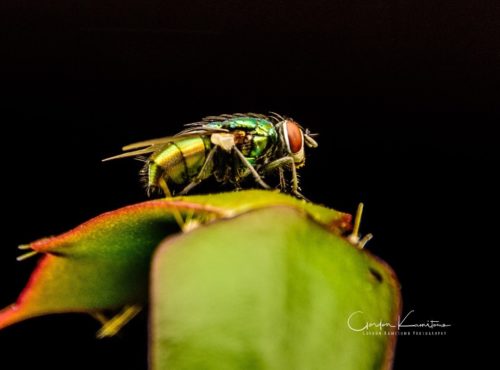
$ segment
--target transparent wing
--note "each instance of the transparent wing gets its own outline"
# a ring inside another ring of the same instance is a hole
[[[212,133],[228,132],[228,130],[219,128],[210,127],[201,122],[192,125],[188,128],[173,136],[162,137],[138,142],[127,145],[121,149],[126,153],[124,153],[103,159],[103,161],[107,161],[112,160],[130,157],[134,157],[155,152],[157,150],[165,144],[171,143],[190,137],[204,136],[214,134]]]
[[[152,139],[138,142],[127,145],[122,148],[125,153],[117,155],[105,159],[102,161],[107,161],[111,160],[138,156],[155,152],[158,149],[163,145],[181,140],[188,137],[205,136],[217,133],[229,132],[228,129],[221,128],[210,126],[209,123],[220,122],[230,119],[241,117],[250,117],[266,119],[278,120],[277,116],[283,118],[273,112],[273,116],[269,116],[255,113],[235,113],[233,114],[225,114],[217,116],[210,116],[204,117],[201,121],[187,124],[185,125],[186,129],[173,136]]]
[[[151,145],[149,147],[137,150],[131,151],[117,155],[103,159],[102,161],[104,162],[112,160],[130,157],[134,157],[146,154],[152,153],[158,149],[161,145]]]
[[[267,119],[271,118],[269,116],[262,114],[254,113],[248,112],[250,113],[242,113],[224,114],[216,116],[208,116],[203,118],[201,123],[212,122],[218,122],[227,120],[235,118],[251,117],[254,118]],[[194,125],[197,123],[193,124]]]
[[[168,137],[156,138],[147,140],[134,143],[127,145],[123,147],[122,148],[123,151],[127,151],[142,148],[156,146],[166,144],[170,142],[173,142],[179,139],[181,136],[167,136]],[[187,134],[186,136],[182,136],[183,138],[184,137],[188,136]]]

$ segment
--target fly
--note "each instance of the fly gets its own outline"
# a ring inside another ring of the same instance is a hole
[[[149,140],[131,144],[123,147],[124,153],[103,160],[105,161],[128,157],[137,157],[146,163],[141,172],[148,194],[160,188],[166,196],[173,196],[169,188],[179,189],[178,194],[185,195],[201,182],[212,175],[218,183],[231,184],[236,188],[241,188],[244,181],[251,175],[259,186],[265,189],[272,188],[263,179],[269,174],[279,174],[279,189],[284,192],[290,192],[301,199],[297,169],[305,164],[305,146],[314,148],[318,145],[308,130],[304,130],[297,122],[290,118],[274,113],[267,115],[252,113],[243,114],[238,113],[204,117],[201,121],[185,125],[186,129],[173,136]],[[291,181],[286,178],[286,173],[291,173]]]

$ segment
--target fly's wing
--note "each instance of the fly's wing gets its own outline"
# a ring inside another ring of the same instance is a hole
[[[102,160],[104,162],[112,160],[130,157],[135,157],[155,152],[158,148],[162,146],[163,145],[153,144],[148,147],[143,148],[141,149],[129,151],[121,154],[106,158]],[[122,149],[125,151],[126,146]]]
[[[122,149],[125,153],[103,159],[103,161],[107,161],[112,160],[130,157],[135,157],[147,154],[153,153],[166,144],[182,140],[189,137],[206,136],[213,134],[213,133],[228,132],[228,130],[220,128],[208,126],[206,123],[201,122],[190,125],[192,126],[173,136],[162,137],[134,143],[124,146]]]
[[[201,122],[194,123],[188,125],[192,125],[203,124],[209,122],[219,122],[228,120],[236,118],[252,117],[253,118],[267,119],[271,118],[269,116],[262,114],[254,113],[248,112],[250,113],[242,113],[224,114],[216,116],[208,116],[203,118]]]

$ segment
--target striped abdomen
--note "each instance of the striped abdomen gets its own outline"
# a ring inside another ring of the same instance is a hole
[[[148,188],[153,188],[158,187],[161,179],[164,178],[167,182],[171,182],[181,185],[186,183],[192,178],[198,174],[205,161],[207,153],[211,146],[210,139],[201,137],[182,138],[163,146],[152,154],[148,161],[145,170],[147,177],[147,184]]]

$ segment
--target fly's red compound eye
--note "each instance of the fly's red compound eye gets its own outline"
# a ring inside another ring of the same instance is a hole
[[[298,153],[303,147],[303,134],[301,129],[295,121],[291,120],[287,120],[284,125],[285,134],[285,138],[288,145],[288,148],[292,154]]]

